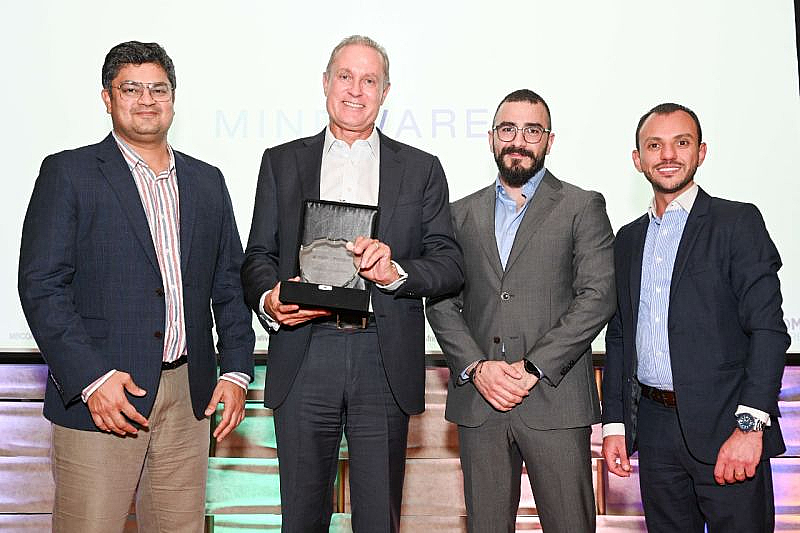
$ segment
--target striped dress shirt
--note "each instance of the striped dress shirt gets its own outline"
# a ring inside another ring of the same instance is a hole
[[[174,155],[171,146],[167,145],[169,156],[169,165],[168,169],[156,174],[139,155],[112,131],[115,140],[132,174],[147,220],[155,250],[163,283],[166,312],[162,362],[172,362],[186,354],[186,331],[184,317],[182,275],[180,265],[180,208],[177,177]],[[248,375],[236,372],[222,374],[219,379],[228,380],[247,390],[250,379]],[[94,382],[81,393],[84,401],[116,371],[112,370]]]

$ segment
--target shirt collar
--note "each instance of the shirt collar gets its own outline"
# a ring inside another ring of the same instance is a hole
[[[112,135],[123,155],[126,162],[131,170],[140,165],[144,166],[152,171],[143,158],[129,145],[124,141],[112,130]],[[169,173],[172,173],[175,168],[175,160],[173,151],[170,145],[168,143],[167,146],[169,157]]]
[[[691,210],[696,199],[699,191],[698,185],[694,182],[691,187],[682,193],[668,205],[665,211],[670,211],[680,209],[684,210],[688,214]],[[655,197],[653,197],[648,207],[649,220],[657,219],[655,201]]]
[[[361,144],[365,144],[369,148],[372,155],[377,158],[379,155],[379,149],[380,141],[377,127],[373,126],[373,130],[368,138],[364,140],[360,139],[354,142],[352,146],[353,148]],[[333,146],[338,143],[346,147],[347,143],[344,141],[336,138],[328,125],[325,131],[325,139],[323,149],[323,154],[327,155]]]
[[[526,204],[529,202],[539,185],[544,176],[546,169],[543,167],[535,173],[522,187],[522,193],[526,200]],[[508,195],[500,180],[499,175],[498,175],[495,182],[496,188],[496,197],[497,197],[505,201],[513,201]]]

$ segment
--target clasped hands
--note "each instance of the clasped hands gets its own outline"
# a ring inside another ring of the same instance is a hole
[[[539,380],[536,376],[525,371],[523,360],[512,363],[504,361],[493,361],[487,360],[478,363],[472,376],[472,380],[477,390],[495,409],[505,412],[510,410],[522,402]]]
[[[127,372],[116,371],[96,390],[90,396],[86,402],[95,425],[101,430],[123,436],[134,436],[139,432],[133,423],[147,429],[150,422],[127,400],[126,391],[134,396],[143,397],[147,392],[138,386]],[[224,404],[222,417],[213,434],[218,443],[223,439],[244,420],[246,392],[243,388],[229,381],[219,379],[204,414],[210,417],[215,411],[218,403]]]
[[[392,261],[391,249],[387,244],[375,239],[359,236],[353,241],[346,244],[347,249],[353,253],[353,259],[361,277],[381,285],[388,285],[400,278],[399,274]],[[331,315],[331,311],[324,309],[304,308],[296,304],[285,304],[280,301],[280,282],[278,282],[264,300],[264,311],[281,325],[295,326],[320,317]],[[294,277],[288,281],[301,281],[300,277]]]

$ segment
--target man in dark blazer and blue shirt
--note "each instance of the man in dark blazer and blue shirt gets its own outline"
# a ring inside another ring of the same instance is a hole
[[[756,206],[712,197],[694,183],[694,175],[707,153],[697,115],[682,105],[667,103],[652,108],[638,122],[633,162],[651,184],[655,195],[647,214],[620,229],[615,242],[615,264],[619,307],[606,332],[607,359],[603,383],[603,455],[611,472],[624,477],[631,475],[630,455],[638,448],[640,488],[649,532],[703,532],[706,523],[710,532],[772,532],[774,527],[774,502],[769,459],[785,451],[778,419],[778,397],[789,339],[783,317],[779,278],[780,258]]]
[[[102,98],[113,123],[113,131],[100,143],[52,155],[43,160],[23,226],[19,271],[19,294],[28,322],[49,370],[43,414],[53,423],[52,457],[55,485],[54,532],[122,532],[135,494],[138,531],[196,532],[203,530],[210,416],[222,402],[225,410],[213,435],[220,441],[243,419],[246,388],[253,374],[252,352],[254,344],[251,314],[244,302],[239,273],[243,255],[226,184],[218,169],[172,149],[166,137],[174,115],[175,71],[171,59],[158,44],[132,41],[115,46],[106,56],[102,71]],[[212,324],[217,323],[219,362],[214,350]]]
[[[373,124],[389,88],[389,65],[385,50],[368,37],[351,36],[335,46],[322,80],[330,123],[322,133],[265,150],[260,170],[253,218],[242,274],[248,304],[256,311],[270,334],[264,404],[274,409],[280,473],[282,530],[286,532],[328,532],[332,508],[332,495],[342,430],[347,435],[353,530],[358,533],[398,531],[409,415],[423,412],[425,379],[423,298],[456,291],[463,281],[460,250],[452,238],[446,178],[437,157],[385,137]],[[359,275],[368,282],[372,312],[362,316],[347,316],[280,302],[281,283],[298,276],[298,233],[303,203],[307,198],[376,205],[380,208],[377,238],[360,237],[349,245],[360,265]]]

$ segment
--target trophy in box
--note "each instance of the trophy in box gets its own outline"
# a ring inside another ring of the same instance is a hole
[[[346,242],[353,242],[357,236],[374,237],[377,230],[378,206],[373,206],[314,200],[305,200],[303,207],[298,248],[298,259],[301,281],[285,281],[281,283],[280,302],[296,304],[310,308],[325,308],[335,310],[360,312],[367,313],[369,305],[369,294],[364,279],[358,275],[358,264],[352,253],[346,249]]]

